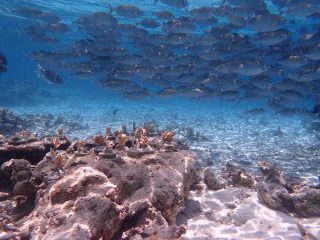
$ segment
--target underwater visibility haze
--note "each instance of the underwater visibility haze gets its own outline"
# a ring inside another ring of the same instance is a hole
[[[111,131],[152,127],[159,132],[167,130],[174,134],[174,138],[196,154],[198,167],[221,171],[227,164],[234,164],[250,173],[257,173],[259,169],[258,162],[262,160],[276,164],[292,179],[302,179],[307,185],[320,185],[320,58],[320,0],[81,0],[77,1],[65,0],[1,0],[0,7],[0,136],[10,138],[18,131],[30,131],[40,138],[55,135],[58,128],[72,140],[89,139],[98,134],[104,134],[106,127],[111,127]],[[211,239],[215,238],[196,238],[198,232],[203,232],[197,223],[195,228],[188,228],[187,234],[190,239]],[[268,239],[254,234],[252,239]],[[202,197],[193,194],[193,202]],[[211,207],[208,202],[203,209]],[[240,239],[251,238],[241,235]]]

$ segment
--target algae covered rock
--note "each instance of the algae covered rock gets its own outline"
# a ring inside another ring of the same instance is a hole
[[[123,155],[121,160],[112,158],[99,158],[101,151],[84,156],[75,156],[73,151],[67,152],[67,162],[61,166],[59,178],[49,178],[58,172],[52,160],[45,158],[33,169],[32,174],[38,174],[43,183],[37,190],[36,204],[31,213],[21,219],[20,223],[23,229],[31,232],[32,236],[36,239],[141,239],[147,238],[170,239],[179,238],[185,231],[184,226],[175,226],[175,220],[177,215],[184,207],[190,188],[196,177],[194,166],[195,162],[195,155],[187,151],[180,151],[169,153],[155,151],[138,159]],[[17,178],[22,186],[28,174],[21,173]],[[3,169],[10,173],[9,165]],[[29,167],[28,160],[25,165]],[[118,150],[113,151],[118,155]]]

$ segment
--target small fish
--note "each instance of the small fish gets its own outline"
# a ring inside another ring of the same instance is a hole
[[[1,53],[0,54],[0,65],[7,65],[7,59],[5,55]]]
[[[3,73],[7,71],[7,66],[6,68],[7,63],[7,59],[5,55],[1,53],[0,54],[0,73]]]
[[[273,136],[277,136],[280,137],[284,135],[284,132],[280,129],[282,128],[278,127],[277,130],[273,131]]]
[[[7,67],[2,65],[0,65],[0,73],[3,73],[7,71]]]
[[[254,108],[250,110],[249,109],[246,113],[254,115],[259,115],[265,113],[266,110],[263,108],[259,108],[261,107],[257,108]]]
[[[139,23],[141,25],[145,28],[147,28],[154,29],[159,27],[160,25],[157,21],[151,18],[144,18],[146,19],[142,19]]]
[[[126,17],[129,18],[136,18],[140,17],[144,15],[144,12],[137,7],[133,5],[127,4],[123,4],[125,5],[120,5],[114,8],[110,6],[109,7],[112,13],[112,11],[114,11],[120,16]]]
[[[120,110],[118,109],[114,109],[112,113],[112,116],[116,116],[117,114]]]
[[[160,0],[163,3],[169,6],[180,9],[182,8],[186,8],[189,4],[187,0]],[[155,2],[156,4],[159,0],[156,0]]]
[[[45,69],[40,65],[38,63],[37,68],[38,66],[38,71],[39,77],[43,78],[46,81],[50,84],[63,84],[63,79],[55,72],[51,70]]]
[[[155,12],[154,15],[158,18],[162,20],[170,21],[171,20],[175,19],[175,17],[171,12],[165,11],[157,11],[159,12]]]

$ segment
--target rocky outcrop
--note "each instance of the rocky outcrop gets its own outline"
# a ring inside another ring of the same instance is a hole
[[[261,171],[263,175],[263,180],[260,181],[257,186],[257,191],[259,200],[271,208],[280,211],[294,214],[300,217],[320,217],[320,189],[312,188],[304,184],[299,182],[289,181],[283,176],[283,172],[276,168],[273,164],[260,161],[259,166]]]
[[[18,222],[21,231],[26,232],[30,231],[32,239],[175,239],[185,232],[185,227],[175,225],[176,216],[184,207],[190,188],[196,176],[194,167],[195,157],[193,153],[183,150],[175,152],[156,152],[137,159],[126,156],[120,151],[115,150],[117,157],[112,159],[102,158],[92,152],[84,156],[77,157],[73,152],[64,154],[63,162],[58,162],[49,154],[36,166],[31,166],[27,160],[13,160],[3,166],[2,171],[4,175],[8,174],[15,187],[18,172],[12,168],[21,162],[28,170],[28,182],[32,184],[33,179],[37,179],[35,189],[36,193],[35,206],[31,213],[27,215]]]
[[[255,188],[256,184],[255,178],[249,174],[244,170],[239,168],[234,165],[227,163],[225,167],[221,172],[217,172],[210,168],[207,168],[204,172],[204,182],[210,190],[219,190],[226,187],[227,186],[244,187],[248,188],[253,189]]]
[[[2,144],[0,144],[0,165],[7,161],[11,159],[25,159],[34,165],[40,162],[44,157],[54,146],[53,142],[53,138],[45,138],[42,140],[38,139],[35,137],[22,137],[21,135],[17,135],[10,138]],[[63,150],[67,149],[71,144],[70,140],[65,137],[61,137],[60,142],[58,149]]]

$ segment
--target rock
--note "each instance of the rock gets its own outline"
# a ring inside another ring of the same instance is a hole
[[[239,168],[236,166],[229,163],[228,164],[227,162],[226,167],[223,172],[223,175],[225,179],[228,179],[228,184],[231,185],[235,186],[246,187],[251,189],[255,189],[256,185],[256,182],[254,178],[244,170]]]
[[[178,146],[177,142],[173,141],[169,142],[171,143],[167,142],[169,143],[164,143],[162,147],[164,152],[174,152],[178,150]]]
[[[178,213],[184,208],[190,187],[196,179],[195,166],[195,155],[187,151],[179,151],[172,153],[155,152],[151,154],[141,156],[140,160],[125,156],[119,161],[115,159],[97,159],[94,153],[82,157],[72,158],[73,153],[68,154],[67,163],[62,166],[63,175],[46,183],[38,190],[35,207],[31,213],[19,222],[23,230],[31,229],[31,234],[34,239],[138,239],[178,239],[186,230],[185,226],[175,226],[175,219]],[[45,183],[56,171],[53,162],[45,158],[36,167],[32,172],[40,177],[39,182]],[[25,179],[26,175],[22,174],[19,179]],[[73,164],[76,160],[80,164]]]
[[[137,148],[131,148],[127,149],[127,156],[129,156],[135,158],[140,158],[144,155],[149,154],[153,154],[155,151],[152,147],[148,146],[149,147]]]
[[[8,144],[10,145],[17,146],[22,145],[27,143],[26,140],[23,139],[18,136],[14,136],[8,139]]]
[[[94,153],[97,155],[99,155],[99,153],[103,152],[105,148],[104,146],[97,146],[95,147],[94,148]]]
[[[116,159],[117,156],[116,153],[114,153],[112,149],[108,149],[106,148],[101,152],[99,154],[99,158],[102,159]]]
[[[208,168],[205,170],[204,175],[204,181],[208,188],[212,190],[219,190],[226,187],[227,186],[246,187],[247,188],[254,189],[256,185],[256,182],[254,178],[243,170],[231,164],[227,163],[225,169],[220,173],[215,173],[212,169]]]
[[[215,174],[213,169],[212,169],[209,168],[204,171],[204,182],[207,186],[209,189],[214,190],[219,190],[225,187],[227,184],[226,180],[224,179],[220,176]]]
[[[257,185],[257,191],[259,200],[271,208],[279,211],[292,213],[298,216],[307,218],[312,217],[320,217],[320,189],[314,189],[308,186],[306,186],[298,182],[290,182],[286,181],[284,177],[282,172],[272,164],[262,161],[258,164],[260,165],[260,169],[264,177]]]
[[[127,148],[126,154],[127,152],[127,156],[135,158],[141,158],[143,155],[144,154],[141,149],[137,148],[129,148],[128,150]]]
[[[39,188],[39,184],[42,182],[38,180],[37,174],[33,171],[33,167],[31,166],[30,162],[24,159],[12,159],[8,161],[1,166],[0,183],[0,188],[3,189],[7,188],[8,194],[12,195],[15,199],[17,203],[17,210],[14,212],[17,212],[17,218],[20,218],[27,214],[29,214],[32,210],[34,206],[36,194]],[[2,177],[6,178],[7,182],[3,181]],[[2,186],[3,183],[6,186]]]
[[[30,143],[28,143],[28,138],[23,140],[19,137],[15,138],[16,139],[11,139],[11,144],[6,144],[0,145],[0,165],[7,161],[13,158],[18,159],[27,159],[30,163],[34,165],[40,162],[44,157],[50,150],[50,148],[53,148],[52,138],[47,138],[42,141],[36,141],[35,143],[36,137],[30,137],[29,139]],[[69,139],[64,137],[59,141],[61,143],[57,150],[65,150],[69,147],[71,143]]]

